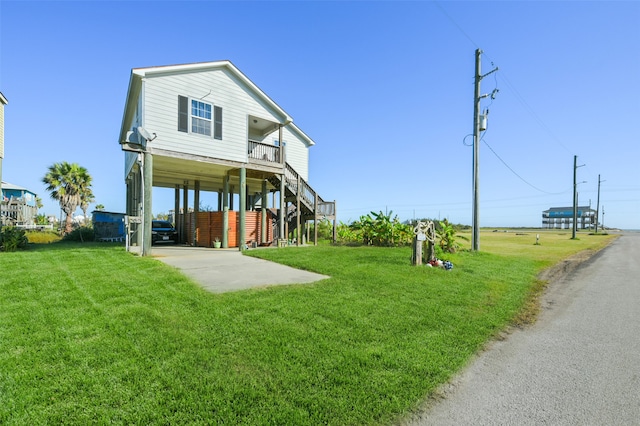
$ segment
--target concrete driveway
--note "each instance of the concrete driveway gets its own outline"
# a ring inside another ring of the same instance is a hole
[[[154,245],[151,252],[153,257],[169,265],[176,267],[207,290],[216,293],[227,292],[259,287],[300,283],[309,283],[328,278],[327,276],[297,269],[271,262],[242,255],[238,249],[216,249],[197,247]]]

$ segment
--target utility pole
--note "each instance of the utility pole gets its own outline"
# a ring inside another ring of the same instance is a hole
[[[598,184],[597,203],[596,214],[595,233],[599,232],[598,231],[599,211],[600,195],[600,186],[601,182],[600,175],[598,175]],[[604,209],[603,211],[603,217],[604,215]]]
[[[577,155],[574,155],[573,179],[573,214],[572,235],[572,239],[576,239],[577,215],[577,206],[576,202],[577,194],[576,195],[577,189],[577,184],[576,180],[577,170]]]
[[[479,156],[480,130],[480,103],[481,99],[490,95],[481,95],[480,87],[480,83],[483,78],[497,71],[497,67],[485,75],[481,75],[481,54],[483,53],[481,49],[476,49],[475,54],[475,74],[474,97],[474,122],[473,145],[473,204],[472,233],[472,251],[479,251]],[[495,90],[491,95],[493,97],[495,94]]]
[[[572,239],[576,239],[577,223],[577,168],[585,165],[577,166],[577,155],[574,155],[573,179],[573,218],[572,235]]]

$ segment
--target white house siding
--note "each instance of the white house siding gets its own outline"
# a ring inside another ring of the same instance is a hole
[[[158,134],[153,142],[154,146],[160,149],[247,163],[248,114],[277,122],[281,120],[273,110],[261,102],[225,69],[219,69],[204,72],[149,76],[145,80],[144,127],[150,132]],[[222,108],[223,123],[222,128],[222,140],[215,139],[211,136],[180,132],[177,130],[178,114],[178,95],[201,100]]]

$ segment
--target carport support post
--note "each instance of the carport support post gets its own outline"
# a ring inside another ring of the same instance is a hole
[[[287,237],[285,233],[285,221],[286,217],[285,206],[285,182],[286,176],[283,171],[280,182],[280,197],[279,222],[280,226],[279,233],[279,239],[286,241]]]
[[[180,235],[182,234],[182,231],[180,227],[179,220],[178,222],[180,207],[180,190],[179,185],[175,184],[174,197],[174,210],[173,223],[175,228],[179,231]]]
[[[261,219],[261,233],[260,231],[261,236],[260,243],[265,244],[267,240],[267,180],[265,179],[262,183]]]
[[[246,180],[246,168],[242,167],[240,169],[240,173],[239,180],[240,178],[239,209],[239,250],[242,251],[245,249],[246,237],[245,235],[246,231],[246,208],[247,200],[246,193],[247,195]]]
[[[193,235],[193,247],[198,246],[198,219],[200,200],[200,181],[195,179],[194,186],[194,208],[193,206],[194,213],[194,217],[193,221],[194,223],[193,230],[194,228]]]
[[[152,234],[152,184],[153,156],[148,152],[144,152],[143,157],[144,162],[143,167],[143,229],[143,235],[141,256],[147,256],[151,254]]]
[[[222,248],[229,248],[228,238],[229,220],[229,176],[228,174],[223,177],[223,212],[222,235]]]
[[[182,222],[182,226],[185,234],[181,237],[185,240],[183,242],[187,244],[189,243],[189,233],[188,220],[187,222],[188,216],[188,192],[189,188],[187,179],[186,181],[185,179],[183,187],[183,207]]]
[[[318,245],[318,194],[316,193],[315,192],[314,203],[314,245]]]
[[[301,244],[302,237],[304,234],[303,230],[301,229],[302,225],[301,220],[301,187],[302,189],[301,182],[301,178],[298,174],[297,183],[296,208],[296,246],[300,246]]]

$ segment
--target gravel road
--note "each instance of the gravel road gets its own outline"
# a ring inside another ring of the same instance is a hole
[[[442,425],[640,425],[640,233],[628,232],[567,276],[551,284],[542,302],[543,310],[535,325],[511,333],[505,340],[495,342],[450,384],[443,388],[441,397],[422,412],[406,422],[413,426]]]

